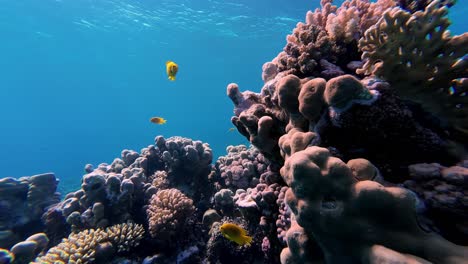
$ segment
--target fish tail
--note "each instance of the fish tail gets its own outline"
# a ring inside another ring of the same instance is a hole
[[[173,76],[169,76],[169,78],[168,79],[172,81],[176,80],[175,79],[175,77]]]

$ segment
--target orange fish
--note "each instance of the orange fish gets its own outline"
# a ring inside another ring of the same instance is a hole
[[[155,124],[159,124],[161,125],[166,123],[168,121],[161,117],[152,117],[150,120],[151,122]]]
[[[252,241],[252,237],[248,236],[246,230],[239,226],[235,224],[231,223],[224,223],[224,224],[220,226],[220,231],[223,235],[225,237],[241,246],[247,244],[249,247]]]

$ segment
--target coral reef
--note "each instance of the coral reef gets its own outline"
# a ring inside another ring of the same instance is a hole
[[[436,0],[428,4],[423,11],[418,11],[412,14],[397,7],[386,11],[380,21],[368,30],[359,42],[359,47],[363,52],[362,58],[365,62],[362,68],[356,72],[376,76],[389,82],[401,96],[421,104],[425,109],[449,123],[451,127],[462,137],[465,143],[468,138],[468,98],[465,94],[468,90],[467,80],[468,76],[467,64],[468,44],[468,32],[458,36],[450,36],[448,29],[450,23],[448,17],[448,7],[441,4],[440,0]]]
[[[467,248],[453,243],[466,244],[466,211],[463,204],[466,191],[465,170],[462,166],[445,168],[456,163],[465,155],[467,146],[466,129],[468,114],[466,106],[466,33],[460,36],[450,36],[446,30],[449,24],[446,15],[453,1],[346,1],[339,8],[324,0],[321,9],[308,13],[306,23],[299,23],[287,40],[286,48],[273,61],[264,64],[262,77],[265,83],[260,93],[241,92],[236,84],[227,85],[227,93],[235,105],[232,121],[239,131],[271,161],[282,167],[280,173],[287,185],[276,189],[277,217],[275,224],[280,242],[288,244],[281,254],[281,263],[375,263],[400,261],[404,263],[462,263],[468,256]],[[261,207],[255,197],[259,191],[255,188],[236,191],[234,199],[243,216],[251,222],[261,215]],[[441,163],[430,170],[415,163]],[[264,248],[268,248],[270,239],[264,239]],[[393,215],[398,215],[398,221],[392,221]]]
[[[193,205],[193,201],[177,189],[164,189],[166,190],[161,190],[152,196],[147,211],[149,226],[149,231],[152,237],[162,241],[174,240],[179,235],[184,234],[183,230],[193,228],[192,226],[188,225],[190,217],[194,212],[195,209]]]
[[[208,203],[212,191],[207,177],[211,172],[212,167],[211,163],[212,155],[211,150],[208,145],[198,141],[177,137],[166,139],[158,135],[155,139],[155,144],[143,149],[139,155],[136,151],[126,150],[122,151],[122,158],[114,160],[111,165],[103,163],[93,170],[91,166],[87,166],[88,173],[83,176],[81,189],[66,195],[63,201],[55,205],[46,212],[43,217],[47,228],[48,237],[61,237],[66,236],[70,229],[76,231],[92,228],[101,228],[128,221],[142,223],[146,221],[143,207],[151,200],[152,195],[162,188],[176,187],[181,190],[197,203]],[[166,186],[160,183],[166,182],[171,184]]]
[[[47,207],[58,202],[60,194],[56,192],[57,188],[58,180],[53,173],[46,173],[27,177],[23,177],[19,179],[15,179],[10,177],[0,179],[0,248],[9,248],[18,242],[33,234],[42,230],[43,226],[41,222],[41,217]]]
[[[131,223],[126,224],[121,224],[109,227],[105,229],[87,229],[78,233],[72,234],[56,246],[49,249],[45,255],[38,258],[32,263],[91,263],[95,261],[103,261],[110,260],[117,253],[127,252],[132,248],[138,246],[144,234],[143,226]]]
[[[208,144],[181,137],[156,137],[153,144],[139,151],[125,150],[110,164],[86,165],[81,188],[68,194],[59,202],[56,190],[58,181],[52,173],[18,179],[0,179],[0,247],[8,249],[0,251],[0,263],[64,263],[301,263],[465,263],[468,258],[467,193],[468,174],[467,147],[467,35],[449,36],[447,14],[454,1],[398,0],[347,0],[339,7],[332,5],[332,0],[321,0],[321,8],[307,13],[305,23],[299,23],[288,37],[286,47],[272,60],[262,66],[264,84],[259,93],[243,91],[234,83],[227,85],[227,95],[234,104],[232,123],[253,146],[228,146],[226,155],[215,160]],[[221,234],[220,225],[233,224],[245,230],[253,243],[238,245]]]
[[[259,183],[271,184],[278,182],[281,178],[279,174],[279,168],[276,168],[274,163],[272,163],[263,156],[258,149],[252,147],[248,148],[242,144],[238,146],[227,146],[227,155],[219,157],[215,164],[216,171],[216,175],[220,175],[222,179],[213,179],[218,186],[217,189],[228,188],[234,192],[238,189],[246,189],[249,187],[254,187]]]
[[[452,240],[465,245],[468,234],[468,216],[466,213],[468,210],[468,203],[466,202],[468,190],[468,162],[466,161],[458,166],[445,167],[436,163],[426,164],[428,163],[409,165],[410,179],[404,182],[405,187],[415,192],[423,200],[426,207],[425,214],[431,219],[436,230]]]
[[[313,236],[323,251],[326,263],[350,263],[365,259],[372,260],[380,256],[374,256],[375,252],[369,246],[379,245],[397,252],[404,252],[437,263],[461,263],[467,256],[467,250],[433,234],[427,233],[419,227],[417,218],[415,218],[416,200],[414,194],[402,188],[390,187],[385,187],[373,181],[356,181],[353,177],[351,169],[339,159],[331,156],[328,150],[313,146],[293,154],[287,161],[281,172],[290,188],[286,193],[286,199],[299,224],[309,236]],[[399,221],[393,221],[391,217],[398,214]],[[353,240],[352,246],[346,242]]]
[[[359,39],[369,27],[377,22],[385,10],[396,5],[396,1],[390,0],[380,0],[374,3],[367,0],[359,0],[345,1],[340,8],[332,4],[332,0],[321,0],[322,8],[306,14],[306,23],[299,22],[291,34],[287,36],[287,43],[282,52],[269,64],[265,64],[263,68],[264,72],[262,76],[265,82],[271,79],[277,73],[283,72],[287,74],[292,74],[302,77],[314,76],[329,79],[351,71],[355,68],[353,64],[360,59],[361,53],[356,44]]]

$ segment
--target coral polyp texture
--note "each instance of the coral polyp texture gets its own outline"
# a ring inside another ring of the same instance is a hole
[[[195,209],[193,205],[193,201],[177,189],[167,189],[165,190],[161,190],[152,196],[151,201],[148,207],[147,211],[149,226],[149,231],[151,236],[165,241],[172,239],[175,236],[183,233],[184,228],[187,228],[188,221],[193,213]]]
[[[138,246],[144,234],[144,230],[142,226],[131,223],[126,224],[121,224],[109,227],[105,229],[88,229],[75,234],[71,234],[68,238],[63,239],[61,243],[56,246],[49,249],[45,255],[36,259],[33,263],[44,263],[57,264],[74,263],[78,264],[85,263],[93,263],[97,260],[102,261],[108,261],[113,258],[115,254],[129,251],[132,248]]]

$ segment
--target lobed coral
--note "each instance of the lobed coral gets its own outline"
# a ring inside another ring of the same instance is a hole
[[[143,226],[131,223],[121,224],[109,227],[105,229],[88,229],[71,235],[56,246],[49,249],[45,255],[37,258],[34,263],[43,264],[52,263],[57,264],[64,263],[91,263],[98,259],[102,261],[111,259],[115,253],[119,253],[128,251],[132,248],[138,246],[144,234]]]
[[[402,188],[390,187],[385,187],[373,181],[357,181],[353,178],[351,170],[347,165],[337,158],[330,156],[329,151],[323,148],[312,146],[293,154],[286,162],[281,172],[290,188],[286,193],[286,199],[299,224],[309,236],[312,235],[323,251],[326,263],[350,263],[364,260],[372,262],[379,258],[386,257],[373,250],[372,246],[378,245],[399,252],[404,252],[437,263],[461,263],[467,256],[468,251],[464,248],[447,241],[436,235],[426,232],[419,227],[415,212],[416,202],[414,194]],[[399,220],[394,222],[392,216],[398,214]],[[406,259],[419,259],[411,256]],[[352,239],[353,245],[348,244]],[[285,259],[282,263],[289,263]]]

